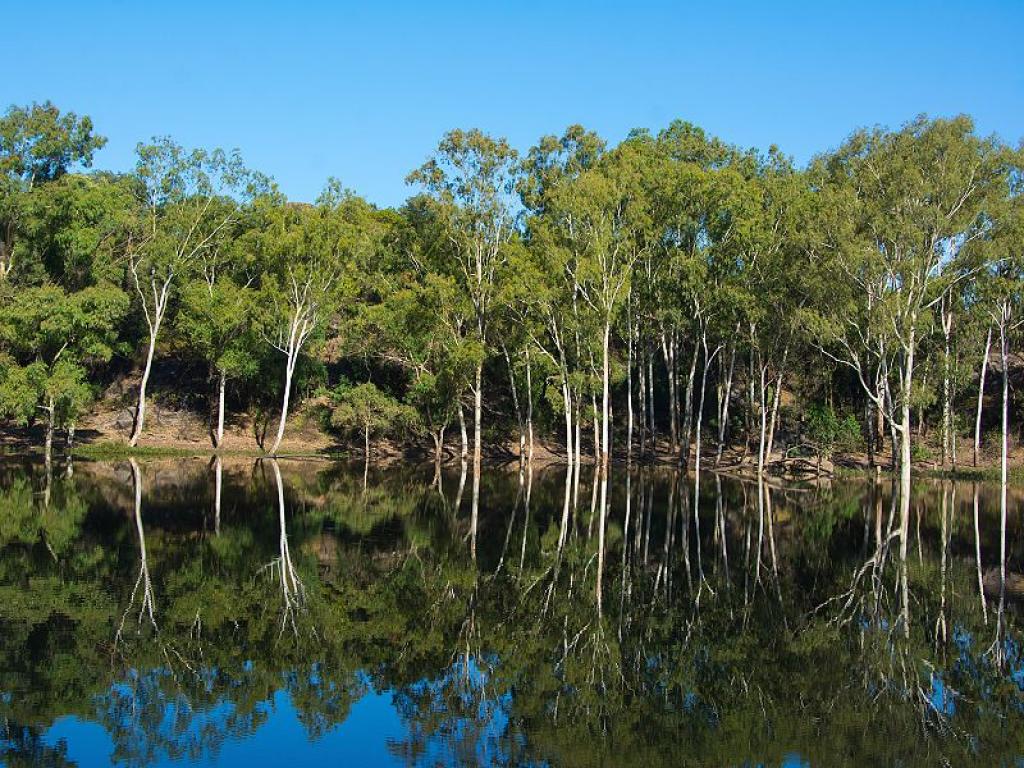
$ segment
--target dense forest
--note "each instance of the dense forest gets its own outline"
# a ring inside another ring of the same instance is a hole
[[[173,370],[175,398],[207,415],[213,447],[222,444],[226,421],[244,413],[259,449],[278,455],[293,411],[309,406],[325,428],[367,452],[382,438],[431,447],[440,462],[447,443],[478,475],[484,445],[517,446],[525,461],[540,440],[573,462],[666,459],[697,470],[730,450],[760,471],[776,456],[827,457],[842,450],[909,473],[911,462],[928,456],[944,467],[979,463],[979,453],[1000,458],[1004,474],[1021,408],[1010,395],[1024,299],[1024,150],[977,133],[970,117],[916,118],[899,129],[857,129],[839,147],[799,167],[775,146],[764,152],[732,146],[681,120],[656,133],[637,129],[615,147],[578,125],[540,140],[524,154],[480,130],[452,131],[407,179],[412,195],[398,210],[375,207],[331,178],[315,203],[287,201],[270,178],[247,166],[238,152],[186,148],[165,137],[137,146],[137,165],[130,174],[89,170],[105,141],[89,119],[45,103],[10,107],[0,119],[0,412],[5,428],[32,427],[50,463],[56,434],[68,439],[112,381],[132,381],[131,417],[123,436],[132,447],[146,443],[148,389],[154,369]]]

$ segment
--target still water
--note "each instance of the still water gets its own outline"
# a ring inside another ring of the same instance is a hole
[[[1024,664],[1017,599],[1024,590],[1020,491],[1011,488],[1003,577],[998,487],[983,483],[917,482],[906,527],[888,483],[856,479],[812,485],[767,485],[704,474],[699,481],[667,471],[613,469],[605,489],[590,469],[488,470],[473,531],[469,481],[409,468],[371,471],[318,461],[165,460],[77,463],[72,474],[11,460],[0,464],[0,764],[12,766],[313,765],[392,766],[825,766],[1024,765]]]

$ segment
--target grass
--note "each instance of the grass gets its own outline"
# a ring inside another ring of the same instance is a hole
[[[126,443],[114,441],[105,441],[91,444],[82,444],[75,446],[72,453],[77,458],[93,460],[117,460],[131,457],[140,458],[177,458],[204,457],[217,455],[225,457],[243,457],[258,458],[267,456],[267,452],[257,449],[235,449],[219,451],[213,448],[186,448],[174,446],[141,446],[131,447]],[[313,457],[331,456],[327,453],[310,450],[308,451],[291,451],[278,454],[278,458]]]

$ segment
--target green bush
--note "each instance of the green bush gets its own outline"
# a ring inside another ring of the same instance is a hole
[[[815,448],[819,456],[827,457],[837,450],[853,450],[862,445],[861,425],[853,414],[840,418],[832,408],[822,405],[815,405],[807,413],[805,425],[806,438]]]

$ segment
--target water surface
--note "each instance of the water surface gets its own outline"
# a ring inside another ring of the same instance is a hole
[[[933,481],[915,483],[903,557],[897,507],[888,481],[849,480],[788,488],[705,475],[699,481],[667,471],[613,469],[605,489],[591,469],[489,470],[484,477],[473,562],[470,486],[457,471],[438,478],[411,468],[370,471],[319,461],[141,461],[80,463],[47,479],[42,466],[10,460],[0,465],[0,764],[69,765],[668,766],[1024,765],[1024,673],[1016,596],[1023,590],[1019,492],[1011,492],[1006,539],[1006,576],[1000,580],[1000,518],[997,486]]]

